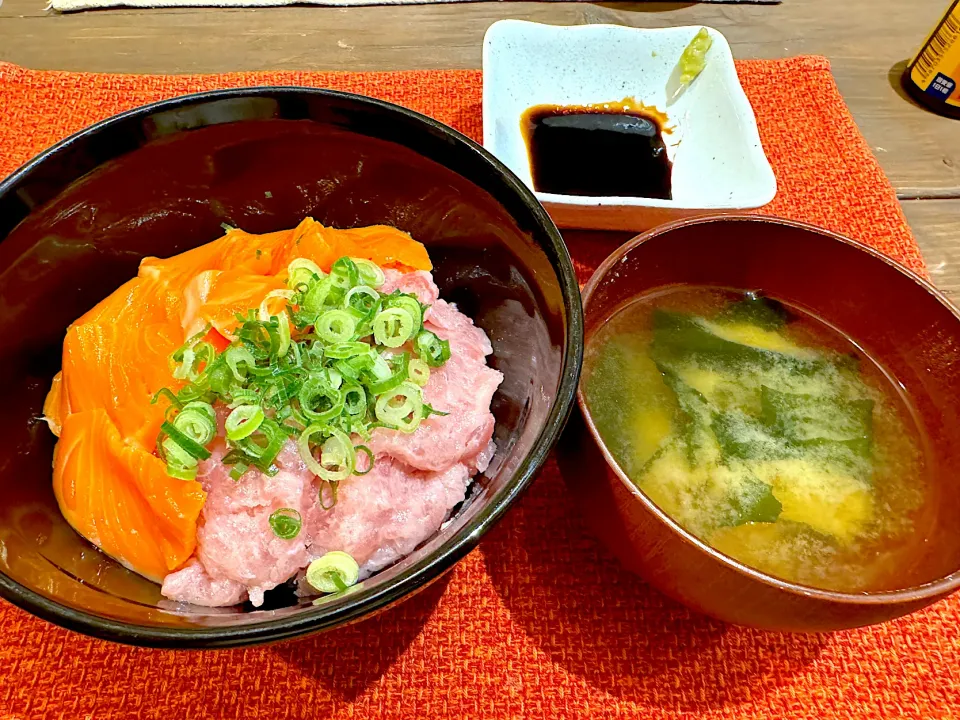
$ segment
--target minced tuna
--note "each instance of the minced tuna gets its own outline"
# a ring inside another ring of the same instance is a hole
[[[424,389],[424,401],[447,415],[431,415],[411,435],[382,428],[375,430],[368,444],[376,458],[369,474],[353,476],[339,483],[337,503],[327,510],[320,503],[321,484],[303,462],[293,441],[289,441],[275,462],[280,471],[271,477],[252,469],[236,482],[221,461],[226,446],[216,444],[209,459],[200,463],[198,477],[208,495],[198,525],[196,555],[187,565],[165,577],[161,593],[170,599],[208,606],[226,606],[248,600],[257,607],[263,603],[264,592],[292,579],[314,559],[336,549],[350,554],[360,566],[362,579],[405,556],[438,531],[452,509],[463,500],[472,477],[486,469],[496,449],[492,442],[494,419],[489,406],[503,375],[485,364],[493,349],[485,334],[452,304],[438,299],[439,293],[429,272],[402,273],[387,270],[384,294],[396,289],[414,294],[429,307],[423,325],[450,344],[450,358],[442,367],[434,369]],[[282,507],[298,510],[304,522],[300,533],[292,541],[277,537],[268,524],[271,514]],[[325,490],[324,505],[330,502],[329,488]]]

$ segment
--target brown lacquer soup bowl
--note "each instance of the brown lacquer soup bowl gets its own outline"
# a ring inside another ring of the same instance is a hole
[[[37,615],[69,628],[119,642],[166,647],[225,647],[285,639],[359,620],[416,592],[451,568],[505,512],[543,464],[572,407],[582,356],[582,315],[577,283],[569,255],[553,222],[529,190],[502,164],[472,141],[430,118],[381,101],[344,93],[304,88],[249,88],[186,96],[137,109],[93,126],[51,148],[0,183],[0,365],[4,399],[0,422],[0,596]],[[265,605],[209,609],[166,602],[157,585],[122,568],[75,533],[60,514],[51,486],[54,438],[42,421],[44,396],[59,366],[67,326],[132,276],[145,256],[169,257],[220,237],[222,223],[257,234],[294,227],[306,216],[338,229],[380,224],[400,227],[427,246],[440,292],[487,333],[494,348],[489,362],[505,376],[492,402],[498,455],[437,533],[411,554],[342,595],[331,595],[317,605],[288,588],[269,591]]]
[[[686,220],[657,228],[624,244],[601,265],[583,291],[587,355],[593,335],[618,307],[654,287],[682,284],[758,290],[807,310],[850,337],[883,365],[914,403],[918,422],[927,436],[928,505],[915,560],[892,569],[893,586],[878,592],[835,592],[788,582],[748,567],[709,546],[675,522],[626,476],[601,438],[581,388],[577,396],[581,412],[572,419],[560,448],[563,474],[594,532],[625,565],[668,595],[701,612],[728,622],[765,629],[793,631],[829,631],[882,622],[914,611],[949,595],[960,586],[960,486],[955,473],[960,464],[960,320],[956,309],[928,282],[868,247],[820,228],[775,218],[725,216]]]

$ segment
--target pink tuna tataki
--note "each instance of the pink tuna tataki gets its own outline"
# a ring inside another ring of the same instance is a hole
[[[492,441],[494,419],[489,406],[503,375],[485,365],[492,348],[486,335],[452,305],[438,298],[439,293],[429,273],[387,271],[383,294],[397,290],[414,294],[431,308],[426,312],[425,327],[450,342],[451,358],[440,368],[433,369],[423,393],[426,402],[449,415],[428,417],[412,435],[378,428],[368,444],[376,455],[373,469],[367,475],[351,477],[340,483],[337,505],[325,511],[319,503],[320,484],[300,458],[294,442],[290,440],[275,462],[280,470],[273,478],[252,470],[235,482],[221,461],[225,447],[218,443],[209,459],[200,464],[199,477],[208,495],[198,526],[196,555],[187,565],[166,577],[161,591],[169,599],[209,606],[232,605],[247,599],[259,607],[264,592],[286,582],[315,559],[334,549],[347,552],[357,560],[364,578],[407,555],[438,530],[453,508],[463,500],[472,475],[485,470],[496,449]],[[270,528],[269,516],[280,508],[295,508],[304,520],[300,533],[292,540],[279,539]]]

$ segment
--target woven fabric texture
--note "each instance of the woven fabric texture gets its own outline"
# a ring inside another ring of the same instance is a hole
[[[724,625],[691,612],[624,573],[586,531],[552,461],[516,507],[447,578],[404,604],[370,620],[326,634],[264,648],[202,652],[153,651],[112,645],[60,630],[0,601],[0,719],[62,718],[66,720],[312,718],[774,718],[960,718],[960,596],[883,626],[819,636],[765,633]],[[866,242],[922,273],[922,258],[891,189],[845,107],[823,58],[739,62],[742,83],[756,111],[762,138],[780,184],[778,197],[762,211],[816,223]],[[0,63],[0,176],[9,172],[48,145],[94,121],[141,104],[184,93],[229,86],[302,85],[330,87],[380,97],[431,115],[477,139],[481,136],[480,72],[462,71],[345,74],[292,72],[152,77],[35,72]],[[582,282],[620,239],[575,232],[568,237]]]

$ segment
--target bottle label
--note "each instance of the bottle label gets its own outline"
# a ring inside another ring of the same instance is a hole
[[[916,57],[911,72],[911,78],[923,92],[952,106],[960,107],[960,3],[955,3],[946,16]]]

